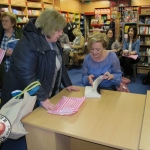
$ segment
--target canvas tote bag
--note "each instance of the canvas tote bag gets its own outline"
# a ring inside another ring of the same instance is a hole
[[[9,137],[11,139],[17,139],[29,133],[24,129],[22,122],[21,124],[21,119],[32,111],[34,107],[37,97],[35,96],[30,96],[29,94],[30,92],[33,93],[32,91],[33,89],[35,93],[35,88],[36,90],[38,86],[39,88],[40,83],[37,81],[32,83],[28,86],[18,95],[17,95],[10,100],[1,108],[0,113],[8,118],[11,124],[12,128],[11,133]],[[24,96],[21,98],[19,97]],[[28,90],[29,92],[29,93],[27,92]]]

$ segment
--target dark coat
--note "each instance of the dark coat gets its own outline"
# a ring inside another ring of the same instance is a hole
[[[0,87],[1,89],[1,85],[3,84],[3,82],[5,75],[4,61],[6,57],[7,57],[9,56],[4,56],[3,61],[0,65],[0,85],[1,83]],[[18,27],[13,28],[15,29],[15,37],[16,39],[20,39],[23,35],[22,29]],[[1,19],[0,21],[0,46],[2,41],[2,40],[4,36],[4,28],[3,30]]]
[[[74,22],[68,22],[67,25],[68,32],[66,33],[68,33],[69,41],[72,42],[73,42],[73,41],[75,38],[74,34],[72,33],[73,29],[77,28],[77,24]]]
[[[49,93],[52,89],[52,85],[53,79],[55,73],[56,61],[56,56],[57,54],[55,50],[51,50],[51,49],[44,35],[42,35],[40,30],[37,29],[32,21],[28,21],[30,22],[24,27],[24,36],[20,39],[15,48],[11,58],[11,65],[6,77],[2,90],[2,105],[3,105],[12,98],[11,93],[11,92],[18,89],[19,90],[23,90],[26,86],[35,81],[39,80],[41,84],[41,86],[39,90],[34,94],[37,95],[37,101],[43,101],[49,98]],[[54,94],[58,89],[55,89],[59,86],[60,87],[57,82],[58,77],[61,77],[61,81],[65,88],[66,87],[73,85],[72,84],[70,80],[65,67],[63,63],[62,64],[60,69],[62,69],[62,74],[60,74],[60,70],[58,73],[54,88],[52,92],[54,93],[50,96],[53,96]],[[59,42],[56,42],[57,45],[62,56],[62,50]]]

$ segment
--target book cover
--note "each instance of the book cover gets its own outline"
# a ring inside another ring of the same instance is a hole
[[[140,26],[139,30],[140,34],[145,34],[145,26]]]
[[[150,34],[150,27],[148,27],[148,34]]]
[[[4,50],[0,48],[0,65],[4,57],[6,50]]]
[[[150,37],[145,37],[145,43],[146,45],[150,45]]]
[[[11,40],[7,42],[7,47],[13,50],[14,50],[14,49],[16,45],[19,40],[20,39],[13,39],[15,40]]]
[[[146,25],[145,30],[145,34],[148,34],[148,27]]]

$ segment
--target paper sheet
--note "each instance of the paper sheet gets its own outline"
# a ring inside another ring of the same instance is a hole
[[[94,86],[86,86],[85,89],[85,97],[88,98],[99,98],[102,96],[97,92],[97,88],[99,84],[103,81],[102,76],[103,75],[100,76],[94,80],[93,85]]]
[[[98,90],[94,90],[92,86],[87,86],[86,85],[85,90],[84,96],[87,98],[100,98],[102,96],[96,91]]]
[[[103,75],[100,76],[94,80],[93,84],[93,88],[96,92],[97,90],[97,88],[99,84],[103,81],[102,76]]]
[[[68,44],[64,44],[64,49],[71,49],[70,45]]]

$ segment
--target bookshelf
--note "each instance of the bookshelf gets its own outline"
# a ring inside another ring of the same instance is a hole
[[[24,6],[13,6],[12,4],[11,8],[11,12],[16,15],[17,19],[17,24],[20,25],[26,24],[28,20],[27,15],[27,8]]]
[[[62,10],[61,8],[61,13],[64,18],[65,18],[66,22],[68,22],[68,11],[66,10]]]
[[[84,22],[85,16],[86,15],[82,14],[80,16],[80,29],[82,33],[83,37],[85,34],[85,22],[84,24],[85,20]]]
[[[78,28],[80,28],[80,13],[79,12],[75,12],[74,15],[74,20],[77,25]]]
[[[140,52],[141,58],[139,64],[137,65],[143,69],[150,69],[150,13],[146,14],[146,13],[144,14],[139,14],[138,27],[138,31],[141,43],[140,46]]]
[[[91,19],[91,23],[90,26],[92,26],[94,28],[100,28],[101,31],[107,31],[105,30],[109,29],[110,22],[110,18],[111,14],[110,7],[105,7],[107,8],[95,8],[94,12],[95,14],[94,19]]]

